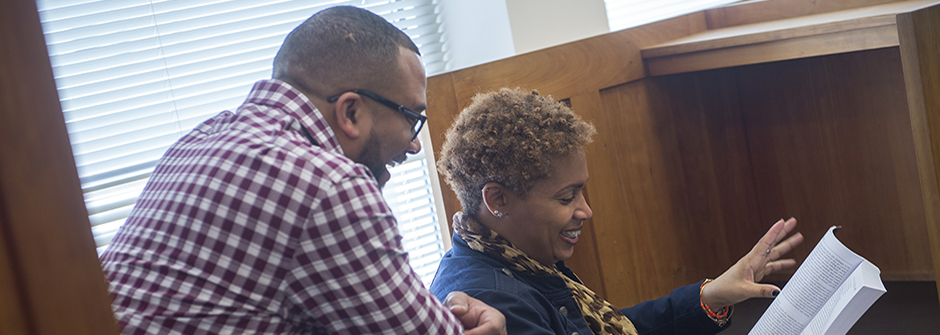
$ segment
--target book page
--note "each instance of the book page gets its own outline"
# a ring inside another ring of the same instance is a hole
[[[749,334],[800,334],[852,272],[864,259],[847,248],[834,237],[835,226],[832,226],[781,291],[762,316]]]
[[[809,335],[844,335],[858,320],[878,298],[886,292],[880,277],[880,268],[866,260],[861,263],[840,288],[830,299],[802,334]]]
[[[865,272],[866,267],[858,266],[833,295],[816,315],[802,333],[804,335],[811,335],[824,334],[832,323],[839,311],[843,310],[848,302],[856,295],[863,285]]]

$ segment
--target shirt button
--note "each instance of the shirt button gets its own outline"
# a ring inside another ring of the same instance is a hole
[[[512,272],[508,269],[506,268],[502,268],[502,272],[508,276],[512,278],[513,276]]]
[[[576,332],[574,332],[570,335],[580,335],[580,333]]]
[[[562,316],[567,317],[568,315],[568,311],[566,307],[565,306],[561,306],[558,311]]]

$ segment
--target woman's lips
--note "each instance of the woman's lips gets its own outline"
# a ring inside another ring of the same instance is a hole
[[[581,234],[581,232],[580,227],[579,229],[573,230],[566,230],[561,232],[560,235],[561,235],[563,239],[572,244],[573,244],[577,243],[579,235]]]
[[[564,236],[571,238],[576,238],[581,234],[581,230],[579,229],[577,230],[571,230],[563,231],[560,233]]]

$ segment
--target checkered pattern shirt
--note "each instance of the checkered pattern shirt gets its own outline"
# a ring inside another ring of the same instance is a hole
[[[425,288],[408,263],[393,216],[368,168],[345,157],[330,127],[306,97],[283,81],[267,80],[256,83],[248,99],[234,114],[226,111],[204,122],[173,145],[161,159],[131,214],[101,259],[110,287],[115,315],[126,334],[462,334],[460,322]]]

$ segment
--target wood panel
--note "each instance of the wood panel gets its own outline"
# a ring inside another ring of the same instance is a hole
[[[674,165],[668,162],[673,156],[666,150],[675,146],[671,143],[662,143],[672,138],[658,134],[672,129],[655,129],[654,114],[650,113],[647,81],[638,81],[603,91],[601,95],[604,106],[603,112],[584,113],[586,117],[594,121],[598,132],[595,142],[588,147],[588,165],[592,180],[591,187],[587,190],[592,201],[594,215],[593,220],[599,248],[607,260],[603,265],[603,279],[607,288],[608,300],[617,306],[629,306],[675,287],[674,273],[683,269],[681,264],[675,261],[683,256],[683,244],[672,224],[677,221],[676,216],[684,214],[670,201],[667,176]]]
[[[722,29],[705,31],[692,35],[645,48],[641,51],[644,58],[648,58],[665,56],[769,42],[804,37],[891,25],[895,24],[895,13],[907,11],[927,3],[929,1],[917,1],[862,8],[832,13],[767,22],[756,23],[744,26]]]
[[[15,276],[18,272],[13,266],[14,259],[7,250],[6,239],[4,229],[0,229],[0,297],[4,297],[0,301],[0,334],[27,334],[31,333],[28,329],[26,324],[27,320],[22,307],[25,302],[19,293],[17,282],[21,281]],[[6,227],[5,219],[0,215],[0,228]],[[0,205],[4,201],[0,198]],[[0,209],[0,213],[5,212]]]
[[[689,220],[681,228],[687,231],[689,247],[684,262],[700,264],[700,272],[691,274],[686,280],[698,280],[702,277],[716,277],[746,253],[776,220],[761,220],[753,180],[737,80],[733,73],[719,70],[698,72],[685,75],[651,78],[650,82],[657,88],[653,106],[653,113],[672,115],[671,122],[676,130],[678,156],[682,174],[676,178],[683,182],[673,191],[683,198]]]
[[[560,100],[569,98],[578,94],[596,91],[645,77],[645,71],[640,54],[640,48],[695,33],[704,28],[702,13],[697,13],[658,22],[652,24],[610,33],[533,52],[457,71],[451,73],[459,109],[466,107],[475,94],[496,90],[503,87],[520,87],[526,89],[538,89],[543,95],[551,95]]]
[[[4,296],[0,301],[5,314],[1,319],[16,318],[23,320],[10,334],[117,334],[117,328],[112,316],[106,283],[99,265],[76,170],[35,3],[30,0],[12,0],[0,4],[0,81],[0,222],[3,233],[0,242],[1,255],[9,257],[8,268],[14,269],[13,283],[20,299]]]
[[[871,6],[894,2],[899,0],[776,0],[772,1],[748,1],[703,11],[708,29],[716,29],[749,24],[831,12],[854,8]]]
[[[707,31],[644,48],[641,53],[648,66],[651,75],[660,75],[802,58],[896,46],[898,42],[895,16],[937,2],[928,0],[901,2],[767,22],[756,23],[728,28]]]
[[[424,143],[424,150],[433,150],[435,158],[440,155],[441,147],[444,142],[446,131],[453,122],[460,111],[457,106],[452,76],[449,72],[428,78],[427,92],[428,108],[426,112],[428,116],[427,125],[432,143]],[[444,180],[443,176],[439,177],[443,202],[449,229],[452,233],[453,228],[451,219],[456,212],[461,210],[461,204],[455,192]]]
[[[579,277],[586,286],[590,288],[603,298],[608,299],[606,284],[603,279],[602,257],[606,256],[607,252],[601,252],[597,245],[597,238],[595,228],[595,220],[585,220],[582,230],[581,238],[572,257],[565,262]],[[603,112],[603,104],[598,90],[591,92],[571,97],[569,106],[577,113],[585,117]],[[590,180],[609,180],[610,176],[606,175],[596,175],[589,169],[590,178],[585,197],[589,205],[595,210],[594,201],[592,197],[595,182],[590,182]],[[607,157],[606,151],[594,152],[587,148],[586,155],[589,167],[593,165],[590,160],[596,157]],[[600,182],[596,187],[603,188],[604,184]],[[605,198],[598,198],[598,201],[609,200]]]
[[[897,16],[900,39],[900,51],[908,104],[914,139],[914,146],[918,159],[917,165],[921,182],[921,188],[925,209],[927,231],[929,235],[934,272],[940,274],[940,185],[938,181],[940,177],[940,156],[934,153],[940,151],[940,5]],[[940,293],[940,281],[937,281],[938,291]]]
[[[842,225],[839,236],[842,242],[880,267],[884,280],[934,280],[933,269],[929,253],[924,210],[898,49],[891,48],[862,52],[736,68],[740,80],[741,98],[762,220],[767,221],[783,217],[796,216],[807,242],[818,241],[830,225]],[[799,248],[794,252],[798,259],[804,258],[812,248]]]
[[[598,127],[598,139],[589,153],[588,162],[592,177],[603,180],[603,186],[590,188],[598,248],[605,256],[602,269],[609,300],[619,306],[626,306],[668,294],[672,289],[706,277],[716,277],[747,251],[772,222],[758,223],[758,209],[747,157],[747,148],[734,77],[724,72],[707,72],[688,75],[642,80],[602,91],[605,110],[588,115]]]
[[[762,63],[865,50],[897,46],[898,42],[895,25],[890,25],[801,37],[773,41],[764,43],[752,44],[651,58],[646,60],[651,75],[662,75],[705,70],[727,67]]]

